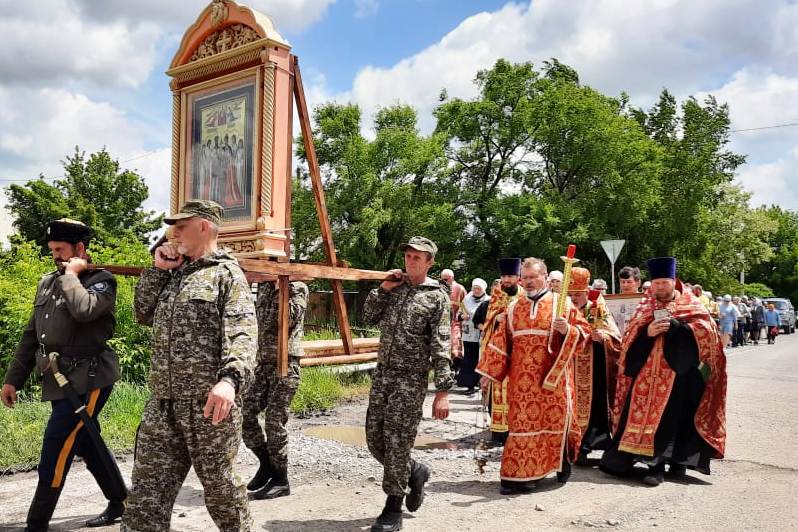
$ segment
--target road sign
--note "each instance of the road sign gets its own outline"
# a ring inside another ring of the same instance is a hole
[[[615,280],[614,265],[625,243],[625,240],[607,240],[603,241],[599,241],[611,263],[611,269],[612,291],[613,295],[615,292]]]

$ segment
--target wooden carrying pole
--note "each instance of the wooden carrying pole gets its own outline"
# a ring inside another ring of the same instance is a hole
[[[302,79],[297,56],[291,55],[291,69],[294,76],[294,95],[303,138],[306,158],[308,163],[316,209],[319,219],[322,239],[328,263],[332,267],[336,267],[338,263],[322,185],[320,170],[313,141],[311,124],[303,87]],[[354,354],[351,332],[341,279],[326,277],[331,279],[334,307],[342,339],[345,354],[349,355]]]

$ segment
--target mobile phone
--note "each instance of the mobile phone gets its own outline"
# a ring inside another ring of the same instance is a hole
[[[665,318],[669,318],[671,314],[670,313],[667,309],[658,309],[654,310],[654,316],[655,320],[659,320]]]

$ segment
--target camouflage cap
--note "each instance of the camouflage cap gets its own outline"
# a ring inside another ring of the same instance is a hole
[[[430,253],[434,258],[438,250],[437,246],[434,242],[427,238],[419,236],[414,236],[406,243],[404,243],[399,246],[399,250],[403,252],[408,248],[411,248],[415,250]]]
[[[169,225],[173,225],[179,220],[195,217],[203,218],[216,224],[221,225],[224,211],[223,207],[214,201],[208,200],[195,200],[188,200],[182,207],[179,212],[172,215],[164,219],[164,222]]]

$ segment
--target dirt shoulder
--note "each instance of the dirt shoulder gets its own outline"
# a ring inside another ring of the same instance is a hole
[[[422,448],[414,449],[414,457],[430,465],[433,472],[424,506],[415,514],[405,513],[405,531],[456,530],[481,530],[496,527],[506,530],[571,530],[601,528],[625,530],[782,530],[798,528],[798,510],[792,502],[798,489],[798,467],[793,438],[777,441],[776,434],[792,436],[797,428],[792,406],[798,398],[798,358],[791,353],[798,348],[797,339],[777,350],[758,348],[729,354],[730,378],[728,420],[730,444],[726,460],[713,462],[711,477],[691,472],[685,481],[668,482],[656,488],[610,477],[593,468],[576,468],[568,485],[560,486],[553,478],[542,481],[535,493],[506,497],[498,493],[498,468],[501,449],[490,449],[484,456],[489,460],[482,475],[476,469],[474,443],[479,440],[480,407],[477,399],[452,394],[452,418],[442,423],[425,418],[420,427]],[[367,403],[364,398],[344,404],[328,414],[304,419],[291,418],[291,496],[274,501],[252,501],[251,508],[257,530],[276,531],[332,530],[367,530],[380,510],[385,499],[380,489],[381,469],[363,444],[343,443],[307,435],[304,431],[342,428],[342,433],[357,440],[357,427],[363,427]],[[101,494],[82,464],[75,463],[54,519],[52,530],[81,530],[82,523],[105,507]],[[35,471],[0,478],[0,530],[16,529],[23,522],[36,480]],[[172,525],[174,530],[205,531],[215,529],[204,507],[202,487],[192,471],[180,493],[174,511]],[[257,467],[254,456],[242,447],[237,463],[242,478],[249,479]],[[127,455],[119,463],[128,480],[133,459]],[[425,415],[431,414],[431,395],[425,407]],[[768,389],[762,389],[762,378],[771,380]]]

